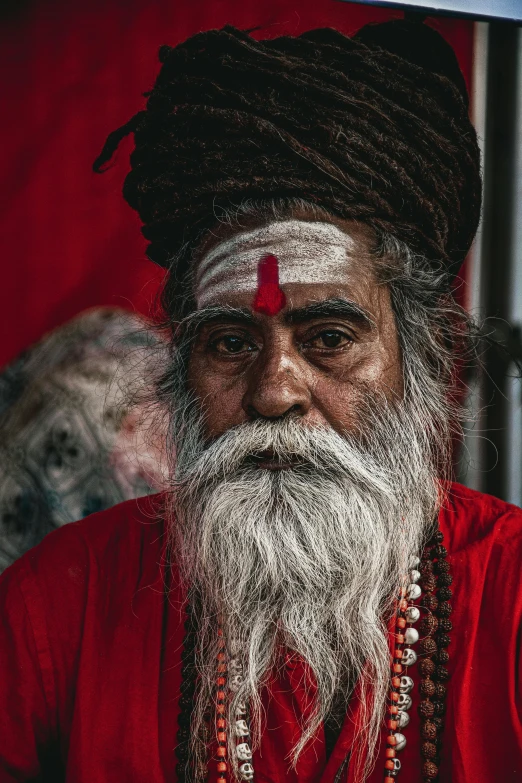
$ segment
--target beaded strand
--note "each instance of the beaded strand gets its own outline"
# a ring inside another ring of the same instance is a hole
[[[227,684],[227,668],[226,655],[224,650],[225,646],[225,642],[221,628],[218,628],[217,674],[215,691],[216,711],[217,763],[218,783],[226,783],[227,761],[227,732],[226,709],[226,695],[225,688]]]
[[[423,758],[422,775],[425,783],[432,783],[438,778],[444,725],[445,703],[447,689],[444,683],[449,679],[449,672],[445,665],[449,659],[447,648],[450,643],[449,632],[453,629],[449,617],[453,608],[449,602],[452,596],[450,566],[446,560],[447,551],[442,542],[444,537],[440,530],[434,534],[423,554],[421,568],[421,583],[425,593],[422,604],[428,612],[421,625],[421,631],[425,636],[421,643],[421,651],[426,657],[420,662],[419,669],[422,678],[419,687],[422,699],[419,705],[419,712],[421,720],[421,754]]]
[[[234,730],[236,741],[236,747],[235,747],[238,763],[238,771],[241,780],[250,781],[254,780],[254,769],[252,763],[252,751],[250,747],[250,730],[249,725],[247,704],[240,703],[236,712]],[[243,681],[243,665],[238,658],[231,658],[229,664],[230,673],[229,684],[230,691],[234,693],[238,691]]]
[[[421,561],[416,557],[412,564],[409,587],[401,591],[397,612],[395,634],[395,647],[393,655],[391,686],[388,709],[389,715],[386,726],[388,730],[387,741],[384,783],[393,783],[401,768],[401,763],[396,754],[406,746],[406,737],[396,729],[404,729],[410,722],[409,711],[412,705],[411,693],[415,682],[408,674],[408,669],[417,661],[417,655],[411,646],[419,640],[419,633],[413,626],[420,617],[420,610],[411,603],[421,597],[421,588],[417,583],[422,575],[416,569]]]

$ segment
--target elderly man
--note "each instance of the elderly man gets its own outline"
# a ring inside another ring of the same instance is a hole
[[[453,53],[436,32],[418,23],[396,22],[362,29],[352,40],[330,29],[260,43],[231,27],[198,35],[174,49],[161,48],[162,69],[144,110],[109,138],[97,168],[109,159],[122,136],[134,131],[136,147],[123,193],[142,216],[151,258],[169,269],[163,300],[172,330],[172,361],[156,384],[167,407],[172,486],[156,498],[129,502],[53,533],[2,576],[0,782],[38,780],[83,783],[258,780],[326,783],[443,781],[492,783],[522,780],[520,662],[522,602],[520,563],[522,515],[519,509],[451,483],[451,450],[459,421],[454,364],[471,350],[471,324],[451,296],[451,282],[476,232],[480,206],[479,154],[468,111],[466,90]]]

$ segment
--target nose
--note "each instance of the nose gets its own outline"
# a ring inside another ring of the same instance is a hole
[[[263,418],[268,419],[277,419],[292,414],[298,416],[305,416],[311,408],[311,393],[304,361],[297,355],[281,346],[273,346],[269,349],[264,348],[256,362],[250,369],[250,375],[246,392],[243,399],[243,409],[251,419]]]

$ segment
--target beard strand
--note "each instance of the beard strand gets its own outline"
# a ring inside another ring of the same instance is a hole
[[[253,747],[258,747],[263,729],[263,690],[283,648],[294,653],[303,661],[314,687],[309,710],[302,717],[301,736],[289,756],[292,766],[341,696],[347,701],[356,680],[361,701],[360,740],[351,758],[364,779],[372,767],[386,703],[390,674],[387,624],[399,589],[406,585],[412,556],[419,554],[431,530],[442,495],[429,445],[418,424],[419,418],[406,403],[393,408],[379,396],[367,394],[358,435],[341,435],[330,428],[307,427],[297,418],[255,421],[230,430],[210,444],[204,442],[202,416],[187,398],[181,406],[184,421],[174,428],[177,454],[170,496],[170,538],[185,583],[197,592],[200,603],[197,661],[201,684],[193,716],[193,751],[200,761],[206,751],[203,739],[204,714],[213,700],[218,624],[242,660],[243,680],[228,708],[232,723],[239,703],[248,702],[252,717]],[[273,472],[254,465],[251,456],[268,451],[283,462],[293,460],[292,468]],[[231,746],[228,758],[236,762]]]

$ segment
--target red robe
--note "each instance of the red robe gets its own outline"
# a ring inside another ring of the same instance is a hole
[[[181,647],[183,640],[183,596],[175,571],[171,572],[163,564],[164,524],[158,512],[158,498],[128,502],[53,532],[6,571],[0,579],[0,783],[34,780],[58,783],[174,783]],[[513,783],[522,781],[522,634],[522,510],[455,484],[440,520],[454,576],[454,591],[446,723],[440,781],[444,783]],[[296,772],[289,770],[286,756],[297,736],[297,719],[307,707],[301,665],[289,659],[267,697],[267,721],[260,750],[253,758],[258,783],[332,783],[352,743],[353,723],[347,718],[331,756],[326,762],[323,730],[301,756]],[[414,666],[410,672],[416,681],[410,725],[404,730],[408,745],[400,754],[402,765],[398,783],[421,783],[420,740],[417,712],[419,678]],[[381,783],[383,776],[383,748],[370,782]]]

